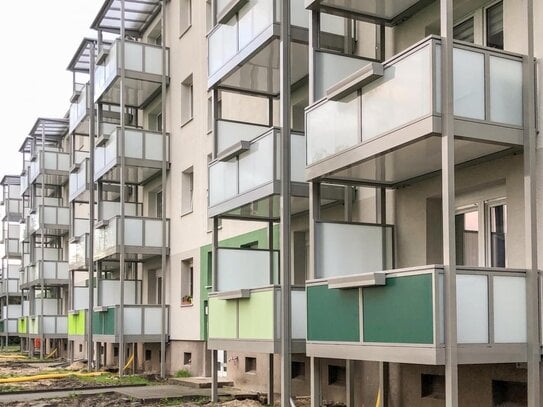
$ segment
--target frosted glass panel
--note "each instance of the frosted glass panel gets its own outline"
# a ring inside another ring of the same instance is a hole
[[[523,124],[522,96],[522,82],[523,78],[522,73],[522,63],[519,61],[515,61],[498,57],[490,56],[490,120],[492,121],[520,126]]]
[[[526,281],[524,277],[519,277],[493,276],[494,292],[494,334],[496,343],[525,343],[527,339],[526,307]]]
[[[162,317],[160,308],[147,308],[143,307],[144,315],[144,334],[161,334],[161,321]]]
[[[485,96],[484,79],[484,54],[455,48],[453,57],[454,71],[454,112],[456,116],[467,117],[477,119],[484,120],[485,116],[485,104],[484,100]]]
[[[239,49],[242,49],[250,43],[259,34],[272,24],[273,20],[273,1],[267,0],[250,0],[239,12],[239,19],[238,23],[239,29],[239,36],[238,43]]]
[[[218,151],[220,152],[233,145],[241,141],[251,141],[255,138],[265,133],[269,128],[269,127],[250,124],[233,122],[222,120],[217,120],[217,137]]]
[[[308,28],[309,23],[309,19],[310,13],[305,9],[304,0],[292,0],[290,4],[291,16],[291,25],[297,26],[299,27]]]
[[[360,100],[355,93],[338,102],[333,101],[329,101],[308,112],[306,116],[307,146],[307,163],[310,164],[353,146],[359,143],[359,104]]]
[[[344,79],[368,64],[368,61],[358,58],[323,52],[316,52],[315,55],[315,100],[318,100],[325,96],[326,90],[340,81]]]
[[[383,234],[385,229],[379,226],[348,224],[317,223],[317,263],[316,278],[326,278],[382,271],[386,268],[386,264],[393,261],[383,259]],[[391,256],[391,247],[387,247],[387,257]]]
[[[162,244],[162,222],[153,220],[145,220],[144,224],[145,230],[145,247],[160,247]]]
[[[142,233],[142,219],[133,219],[125,218],[125,226],[124,230],[125,236],[124,235],[125,240],[125,244],[129,246],[143,246]]]
[[[426,47],[385,68],[384,76],[363,88],[362,95],[362,137],[363,141],[367,140],[430,114],[431,110],[431,85],[430,46]]]
[[[209,167],[209,205],[212,206],[233,197],[237,194],[237,175],[238,171],[236,159],[225,162],[217,162]]]
[[[256,288],[270,285],[270,252],[261,250],[226,249],[219,249],[218,254],[218,274],[217,291],[223,291]],[[273,255],[274,264],[278,264],[278,255],[276,251]]]
[[[464,275],[458,274],[457,277],[457,337],[459,343],[488,343],[488,281],[487,276],[475,275]]]
[[[125,42],[125,66],[127,70],[139,71],[143,71],[143,45],[129,42]]]
[[[145,143],[144,158],[150,160],[154,160],[161,161],[163,156],[162,151],[162,134],[154,133],[145,133]]]
[[[305,159],[306,153],[305,149],[306,145],[305,137],[303,135],[299,135],[292,133],[291,136],[291,181],[300,182],[305,182]],[[277,156],[279,157],[279,153]]]
[[[274,135],[275,134],[271,133],[266,136],[251,144],[250,150],[244,153],[239,156],[239,193],[244,193],[264,184],[271,182],[273,179]]]
[[[235,55],[237,52],[237,31],[236,18],[234,17],[226,24],[221,25],[209,36],[208,45],[209,75],[213,74]]]
[[[128,335],[136,335],[141,334],[142,322],[142,308],[137,308],[129,307],[124,309],[124,333]]]
[[[125,132],[125,156],[132,158],[143,158],[143,133],[139,131],[130,130],[126,129]]]
[[[145,46],[145,72],[158,75],[162,75],[162,49],[155,47]]]
[[[306,339],[307,312],[306,299],[305,290],[301,291],[291,291],[291,305],[292,321],[291,325],[292,333],[292,338],[301,339]]]

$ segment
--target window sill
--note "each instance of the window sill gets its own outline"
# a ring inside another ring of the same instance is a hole
[[[182,128],[189,124],[189,123],[193,121],[193,116],[190,116],[192,117],[186,119],[181,123],[180,128]]]
[[[181,31],[179,35],[179,39],[180,39],[185,36],[185,34],[189,31],[192,26],[192,23],[191,23],[182,31]]]
[[[187,308],[192,307],[195,305],[192,303],[183,303],[179,306],[181,306],[181,308]]]
[[[181,218],[193,213],[193,209],[192,208],[188,210],[182,211],[180,216]]]

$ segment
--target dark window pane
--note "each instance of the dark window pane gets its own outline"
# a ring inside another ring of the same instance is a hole
[[[473,17],[455,26],[453,30],[453,37],[454,39],[468,42],[473,43],[474,41],[474,21]]]
[[[504,49],[503,28],[503,3],[501,2],[486,10],[486,26],[487,46],[500,49]]]
[[[478,210],[472,211],[456,215],[456,258],[458,265],[473,266],[478,266],[478,234],[479,230],[478,219]]]
[[[490,233],[491,267],[506,267],[506,244],[507,224],[506,205],[498,205],[490,208]]]

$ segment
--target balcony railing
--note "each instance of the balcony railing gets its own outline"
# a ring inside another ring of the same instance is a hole
[[[68,176],[70,165],[70,159],[69,154],[57,151],[39,151],[36,155],[34,160],[30,164],[30,182],[32,183],[40,180],[37,178],[41,175],[52,175],[58,177],[48,177],[46,183],[50,184],[61,185]]]
[[[161,80],[163,70],[162,61],[162,48],[163,47],[139,42],[125,41],[125,60],[126,77],[142,81],[156,82],[158,87]],[[120,56],[121,42],[118,38],[112,45],[104,64],[96,66],[95,77],[95,103],[102,99],[107,90],[111,88],[112,83],[120,76]],[[135,100],[128,100],[128,104],[132,106],[140,106],[146,101],[147,97],[151,96],[155,89],[150,89],[149,94],[145,93],[137,96]],[[169,77],[169,50],[166,48],[166,60],[165,75]]]
[[[124,333],[125,337],[136,337],[147,336],[146,340],[160,340],[161,330],[162,311],[160,305],[127,305],[124,309]],[[120,333],[121,312],[119,306],[111,306],[100,312],[93,312],[93,334],[100,336],[113,336],[117,337]],[[168,334],[169,330],[169,308],[167,305],[166,310],[166,322],[165,333]]]
[[[69,133],[71,133],[76,129],[78,125],[87,114],[88,112],[87,87],[86,83],[85,85],[81,85],[79,95],[76,101],[70,105],[69,124]]]
[[[278,166],[280,156],[279,147],[279,141],[280,129],[272,128],[262,135],[252,140],[247,151],[242,152],[226,161],[216,160],[209,165],[209,206],[212,207],[267,185],[271,184],[280,179],[280,172]],[[303,134],[292,132],[291,137],[291,181],[298,182],[305,182],[304,171],[305,140]],[[248,129],[243,123],[238,125],[242,131]]]
[[[48,285],[55,284],[68,284],[69,272],[68,262],[54,261],[40,261],[30,265],[25,268],[26,276],[26,281],[23,283],[31,285],[39,283],[43,280],[47,282]]]
[[[102,201],[99,203],[100,207],[99,208],[101,213],[100,220],[107,220],[116,216],[120,216],[120,203],[113,201]],[[125,202],[124,207],[125,215],[137,217],[142,215],[142,203]]]
[[[280,327],[281,310],[280,301],[280,289],[277,285],[265,288],[253,289],[243,298],[237,298],[221,299],[217,293],[210,295],[209,304],[209,335],[210,345],[212,349],[218,348],[228,350],[227,347],[235,348],[234,341],[262,341],[262,351],[273,353],[279,350],[278,340],[281,336]],[[306,307],[305,298],[305,289],[301,287],[292,287],[291,296],[292,339],[297,340],[305,340]]]
[[[2,208],[2,212],[3,216],[2,217],[3,220],[17,221],[21,218],[23,210],[23,202],[19,197],[18,199],[10,198],[4,200]]]
[[[83,193],[89,189],[88,181],[87,176],[89,168],[89,159],[84,159],[81,163],[75,166],[69,176],[69,198],[70,202],[77,198]]]
[[[264,287],[279,283],[279,251],[275,251],[252,249],[220,248],[218,254],[217,289],[218,292]]]
[[[32,316],[28,317],[28,333],[31,335],[47,335],[64,336],[68,334],[67,325],[67,315],[49,315],[47,316]]]
[[[120,280],[100,279],[98,285],[100,289],[98,295],[98,290],[94,287],[94,303],[95,307],[107,307],[120,304]],[[132,305],[141,304],[141,280],[124,280],[124,305]],[[79,310],[88,309],[89,287],[87,286],[74,287],[74,303],[73,310]]]
[[[161,133],[133,128],[125,128],[124,133],[124,145],[125,161],[126,165],[140,168],[149,169],[142,177],[132,181],[138,183],[145,181],[148,177],[153,175],[161,169],[164,160],[169,161],[169,135],[166,136],[166,158],[163,154],[163,137]],[[102,139],[102,145],[95,148],[95,163],[94,178],[96,182],[111,169],[120,164],[121,158],[121,149],[120,136],[121,128],[115,128],[112,133]]]
[[[28,189],[29,183],[28,179],[29,175],[29,168],[25,167],[24,171],[21,173],[20,180],[20,189],[21,197],[27,195],[28,193]]]
[[[88,253],[89,248],[88,244],[89,234],[85,234],[76,237],[70,241],[69,246],[69,262],[68,262],[70,270],[83,270],[87,269],[88,265],[89,251]]]
[[[2,308],[2,319],[16,319],[22,316],[22,308],[20,304],[12,304],[8,305],[4,305]]]
[[[237,55],[248,49],[249,45],[275,23],[279,23],[280,19],[279,10],[280,4],[279,0],[254,0],[245,5],[223,24],[218,24],[208,36],[208,63],[209,77],[217,72]],[[303,0],[293,0],[291,4],[291,25],[308,28],[309,16],[305,9]],[[227,1],[220,1],[217,6],[217,15],[219,19],[226,11],[227,6],[233,2]],[[272,30],[270,36],[274,35]]]
[[[20,295],[19,284],[19,278],[14,278],[10,279],[5,279],[0,281],[0,295],[7,295],[7,294],[11,295],[15,294],[16,295]]]
[[[126,216],[124,222],[124,244],[127,252],[136,255],[156,255],[161,253],[162,244],[169,248],[169,222],[167,222],[167,241],[163,243],[162,236],[162,220],[154,218],[132,217]],[[118,253],[120,242],[120,228],[122,227],[120,215],[108,220],[103,226],[96,229],[94,246],[95,250],[94,258],[97,260]]]
[[[14,318],[16,319],[9,319],[1,321],[0,322],[0,332],[3,334],[13,335],[17,335],[19,333],[18,330],[18,318]]]
[[[387,272],[384,280],[374,285],[362,275],[352,276],[350,280],[332,278],[309,281],[307,289],[307,341],[315,344],[307,353],[319,352],[318,344],[347,343],[359,346],[369,360],[374,360],[375,345],[392,347],[386,360],[408,363],[444,363],[443,349],[445,325],[444,312],[445,297],[443,288],[444,274],[442,266],[424,266]],[[473,363],[478,357],[485,358],[484,353],[499,345],[521,345],[526,343],[526,271],[520,270],[463,267],[457,266],[457,340],[460,345],[482,345],[476,353],[470,353]],[[525,360],[525,350],[511,348],[507,357],[511,362]],[[414,346],[421,350],[426,347],[425,353],[411,352]]]
[[[347,95],[321,101],[306,110],[307,162],[310,165],[360,144],[397,130],[426,118],[441,115],[441,62],[440,41],[434,37],[430,37],[384,63],[383,76],[373,80]],[[454,110],[456,118],[479,123],[483,123],[518,129],[523,126],[522,100],[523,96],[523,61],[521,56],[493,49],[456,43],[454,47]],[[330,56],[327,72],[340,65],[339,57]]]
[[[86,319],[88,314],[88,310],[82,309],[81,310],[73,311],[68,314],[67,319],[67,324],[68,336],[84,336],[86,333]]]
[[[30,214],[28,227],[31,234],[40,231],[41,229],[67,231],[70,225],[69,207],[64,207],[40,205],[36,211]]]

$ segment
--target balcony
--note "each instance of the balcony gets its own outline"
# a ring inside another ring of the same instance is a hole
[[[276,353],[280,352],[280,320],[281,316],[280,299],[280,286],[269,286],[242,291],[237,295],[221,296],[221,293],[211,293],[209,297],[209,332],[208,345],[210,349],[219,349],[233,351]],[[304,287],[293,287],[291,294],[292,308],[292,351],[296,353],[305,352],[305,334],[306,314],[305,291]]]
[[[381,64],[369,63],[355,74],[326,90],[326,97],[306,110],[307,164],[306,179],[362,180],[394,187],[419,176],[441,169],[441,76],[440,39],[429,37]],[[523,142],[523,56],[508,52],[462,43],[454,43],[454,69],[455,155],[457,164],[464,163],[486,156],[519,149]],[[334,56],[329,55],[328,71],[342,61],[333,62]],[[330,75],[323,74],[315,80],[322,80]],[[316,89],[329,85],[316,83]]]
[[[79,198],[83,201],[88,201],[88,193],[90,189],[88,180],[89,166],[89,159],[85,158],[79,164],[75,164],[71,169],[69,176],[69,201],[71,202]]]
[[[255,218],[270,218],[277,219],[279,215],[280,173],[279,165],[280,155],[279,143],[280,130],[276,128],[266,129],[262,126],[226,121],[219,121],[217,139],[220,152],[217,160],[209,164],[209,216],[225,216]],[[291,132],[291,175],[294,212],[307,209],[307,199],[300,199],[308,196],[308,187],[304,180],[304,171],[305,139],[302,133]]]
[[[161,338],[161,329],[162,311],[160,305],[126,305],[124,308],[124,339],[128,342],[159,342]],[[95,340],[112,343],[119,342],[121,315],[120,306],[115,306],[104,307],[103,310],[93,312],[93,333]],[[167,337],[169,332],[169,307],[166,307],[166,328],[165,332]]]
[[[70,225],[70,216],[68,207],[64,207],[43,205],[39,205],[37,210],[32,212],[29,217],[28,230],[30,234],[34,234],[43,233],[47,235],[63,235],[68,232]]]
[[[47,286],[64,285],[68,285],[69,281],[69,271],[68,262],[60,261],[39,260],[25,267],[23,283],[21,284],[22,288],[29,288],[33,286],[38,286],[42,284]]]
[[[17,222],[21,220],[23,211],[23,201],[19,198],[20,199],[7,198],[9,199],[4,199],[2,212],[3,216],[2,217],[2,221],[8,221]]]
[[[69,154],[58,151],[42,151],[37,152],[30,164],[29,171],[29,183],[38,183],[38,184],[42,182],[47,185],[63,185],[68,180],[70,164],[70,158]]]
[[[20,258],[22,254],[22,245],[19,240],[20,234],[20,224],[8,223],[4,223],[3,228],[2,240],[0,241],[4,246],[4,258]]]
[[[4,279],[0,280],[0,296],[20,296],[21,294],[19,286],[19,279],[18,277],[16,278]]]
[[[131,107],[140,108],[160,91],[163,71],[169,81],[169,50],[166,48],[166,65],[163,70],[162,47],[138,42],[126,41],[124,50],[125,62],[125,85],[126,89],[125,100],[126,105]],[[120,78],[121,70],[120,59],[121,41],[118,39],[113,43],[103,64],[97,66],[95,72],[95,102],[114,104],[120,104]]]
[[[69,117],[69,133],[74,133],[72,132],[80,133],[82,129],[79,128],[79,126],[88,113],[88,106],[89,104],[87,98],[88,88],[88,84],[77,84],[76,92],[77,98],[70,106]],[[88,134],[88,123],[87,126],[87,130],[84,134]]]
[[[208,88],[220,85],[271,93],[277,93],[279,82],[279,54],[280,2],[276,0],[257,0],[249,2],[224,0],[217,3],[217,19],[219,23],[208,36]],[[293,46],[293,83],[307,75],[307,48],[309,15],[304,8],[304,0],[294,0],[291,4],[291,17]],[[258,84],[253,80],[258,77]]]
[[[45,336],[49,338],[66,338],[68,333],[67,324],[67,315],[39,315],[37,316],[31,316],[27,317],[26,327],[31,338],[32,337]],[[21,323],[21,319],[19,319],[19,323]]]
[[[68,263],[69,267],[69,270],[87,270],[88,266],[88,259],[90,258],[89,247],[89,234],[84,234],[84,235],[75,237],[69,241],[69,259]]]
[[[16,319],[12,319],[4,320],[0,321],[0,334],[17,336],[19,332],[18,331],[18,318]]]
[[[126,184],[141,184],[161,171],[164,159],[169,163],[169,135],[166,135],[166,156],[163,155],[163,137],[161,133],[133,128],[125,128],[124,133],[124,147],[126,171]],[[105,136],[97,143],[98,147],[95,150],[95,165],[94,176],[95,182],[99,180],[120,183],[121,147],[121,128],[117,127],[109,135]]]
[[[125,216],[124,225],[121,224],[121,217],[117,216],[103,222],[95,231],[95,240],[94,245],[95,249],[94,258],[95,261],[108,259],[112,260],[118,259],[120,251],[120,233],[121,227],[124,227],[124,242],[126,259],[132,261],[140,261],[161,254],[163,244],[169,249],[169,221],[167,222],[166,231],[167,241],[163,243],[162,234],[162,220],[154,218],[135,217]]]
[[[307,356],[353,359],[436,365],[445,364],[443,266],[424,266],[415,268],[386,271],[383,281],[374,284],[363,275],[339,278],[321,279],[307,282],[307,294],[308,313],[307,320]],[[505,363],[526,362],[526,272],[522,270],[457,267],[458,358],[460,364],[485,363]]]
[[[105,307],[120,305],[120,280],[100,279],[98,283],[99,291],[95,286],[93,295],[95,307],[95,310]],[[136,305],[141,304],[141,280],[132,280],[126,279],[124,282],[124,305]],[[73,311],[88,310],[89,286],[76,286],[74,289],[74,298]]]
[[[218,253],[217,292],[226,292],[249,289],[257,287],[263,287],[275,284],[279,284],[279,251],[275,250],[244,249],[230,248],[219,248]]]
[[[67,318],[67,330],[69,339],[77,339],[73,337],[80,337],[86,335],[86,327],[88,311],[86,310],[79,310],[75,311],[69,311]]]

